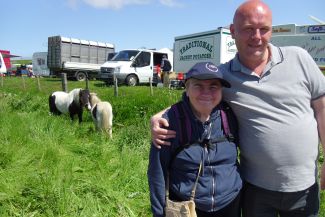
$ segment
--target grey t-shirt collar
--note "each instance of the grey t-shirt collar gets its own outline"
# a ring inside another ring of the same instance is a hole
[[[262,74],[265,74],[265,72],[269,71],[272,67],[283,61],[283,55],[279,47],[277,47],[269,43],[269,47],[271,52],[271,57],[264,70]],[[241,64],[239,60],[238,53],[237,53],[231,63],[231,71],[239,71],[246,74],[250,75],[254,72],[252,70],[248,68]]]

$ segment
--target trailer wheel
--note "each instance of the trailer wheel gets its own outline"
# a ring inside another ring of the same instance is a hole
[[[130,76],[127,76],[126,80],[126,84],[129,86],[136,86],[138,82],[138,80],[137,76],[133,75],[128,75]]]
[[[87,76],[88,75],[84,72],[78,72],[76,75],[76,80],[79,81],[85,81]]]

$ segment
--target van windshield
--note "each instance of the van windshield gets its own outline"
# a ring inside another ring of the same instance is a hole
[[[139,52],[140,51],[132,50],[124,50],[119,52],[110,60],[113,61],[129,61],[135,58],[136,56]]]

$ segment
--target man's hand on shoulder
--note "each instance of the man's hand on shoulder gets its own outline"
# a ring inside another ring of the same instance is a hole
[[[151,133],[152,141],[155,146],[156,147],[160,149],[161,147],[161,145],[170,145],[170,142],[166,141],[166,140],[170,138],[174,138],[176,136],[176,132],[172,130],[164,129],[163,127],[167,128],[169,125],[168,121],[165,119],[161,117],[162,116],[157,114],[153,116],[150,121],[151,125]]]

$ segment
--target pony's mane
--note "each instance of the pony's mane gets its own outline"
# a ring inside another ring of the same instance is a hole
[[[92,106],[98,103],[99,102],[101,102],[100,98],[98,97],[96,93],[90,93],[90,102]]]

